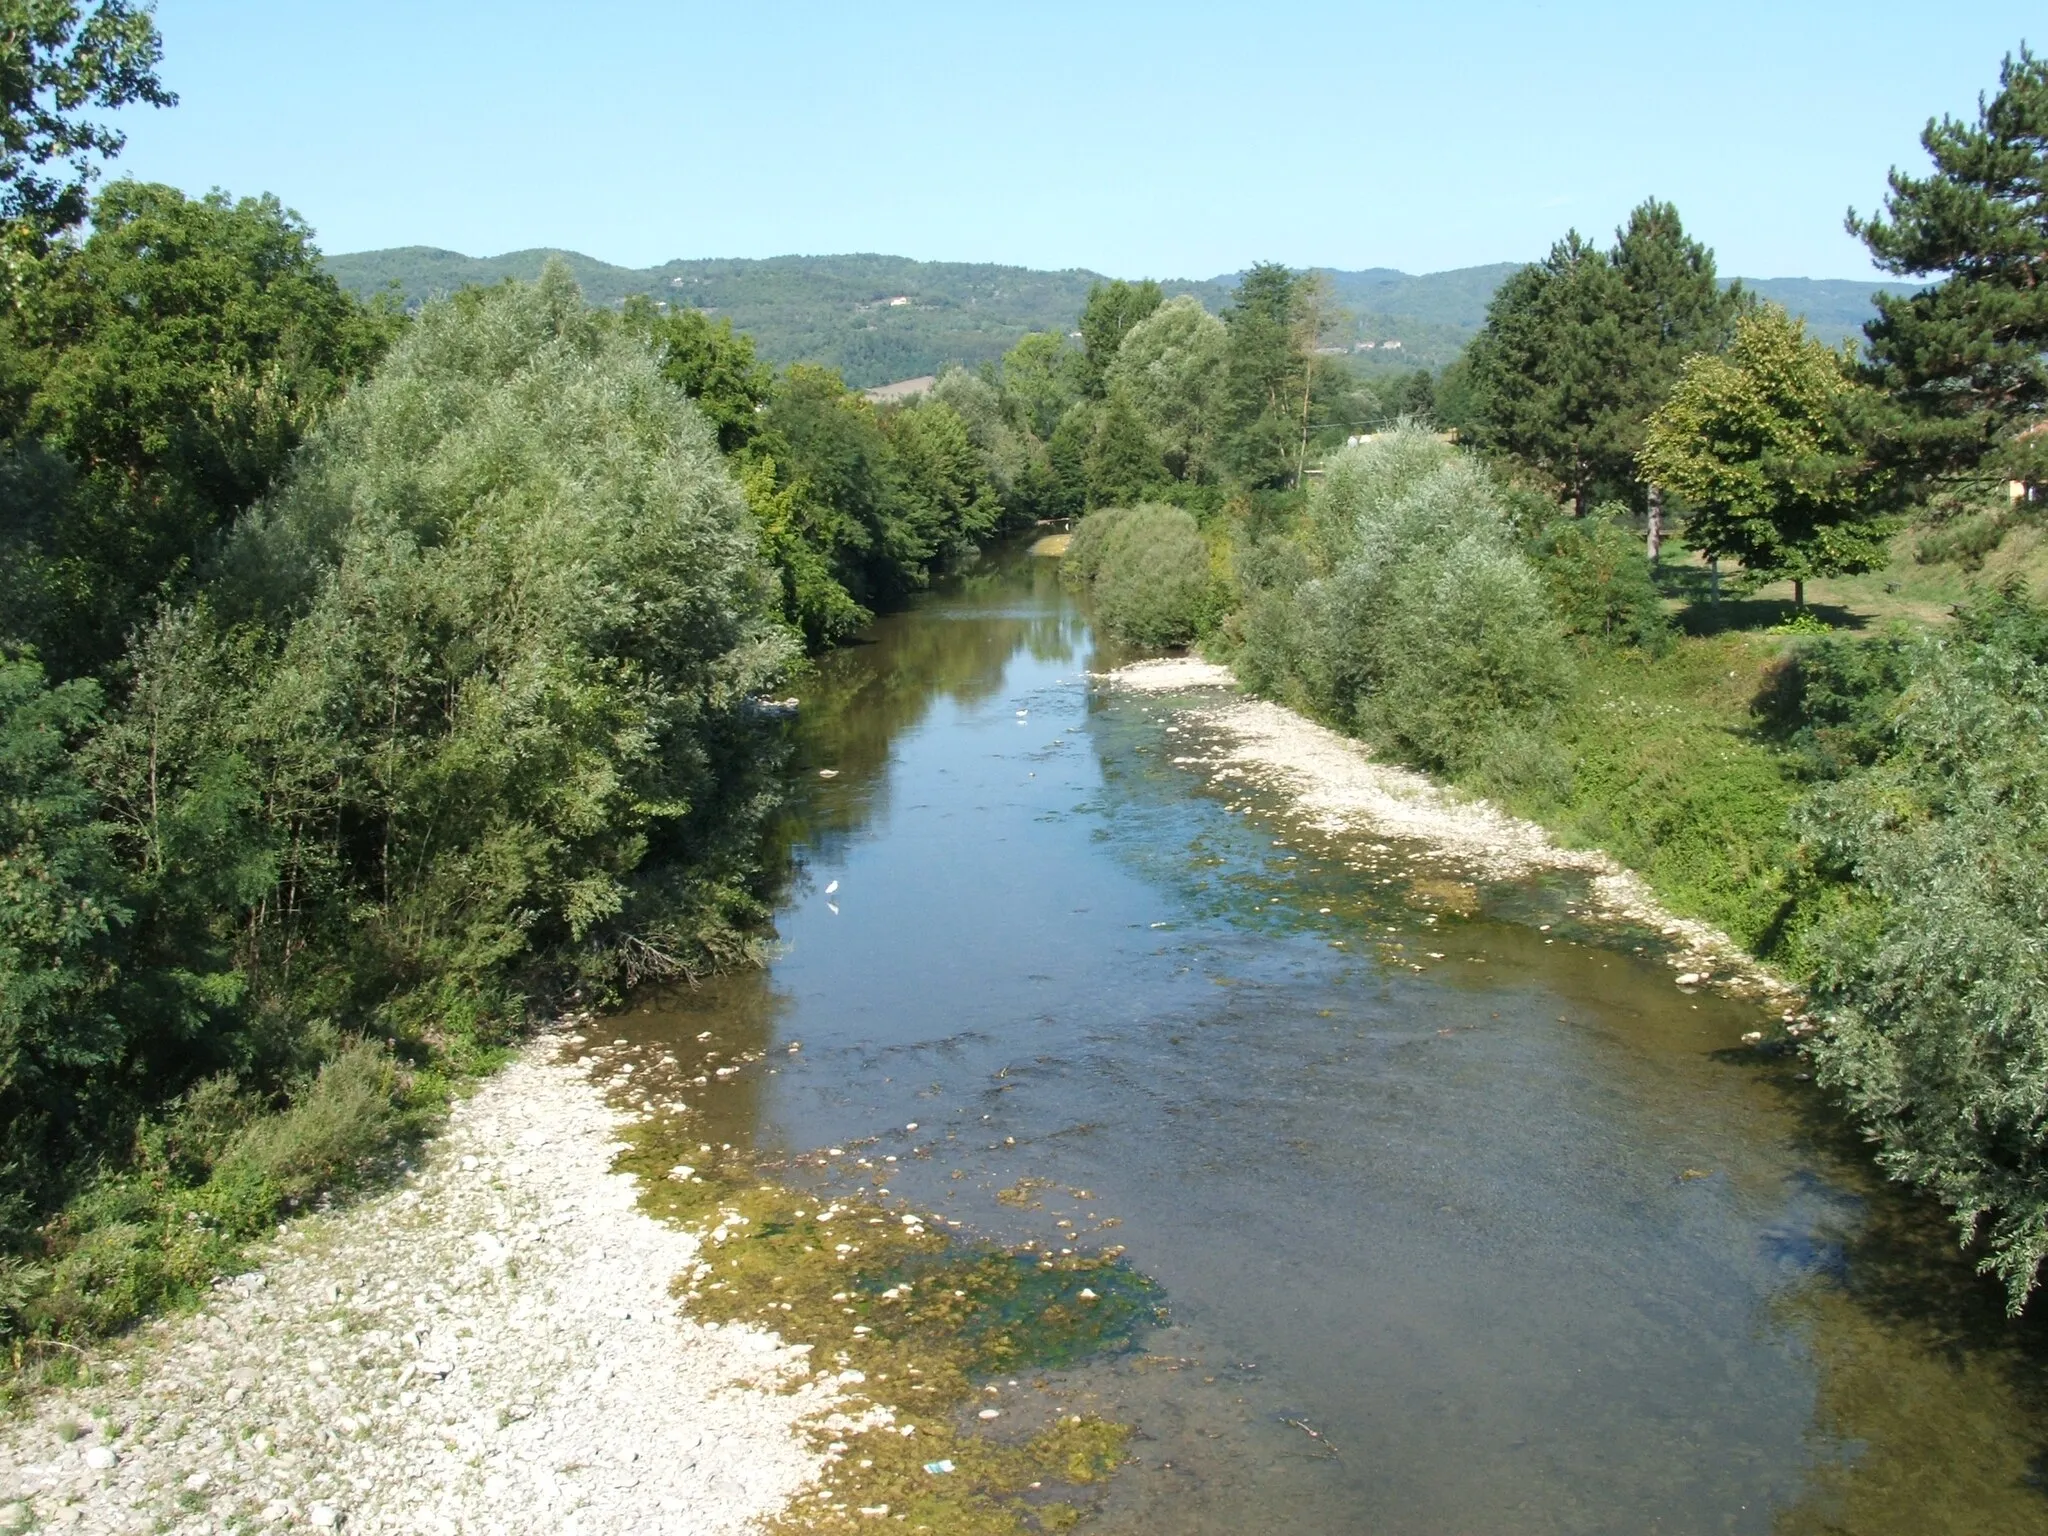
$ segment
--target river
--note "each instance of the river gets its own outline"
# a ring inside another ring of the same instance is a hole
[[[2003,1319],[1998,1289],[1973,1275],[1936,1211],[1881,1184],[1791,1059],[1744,1047],[1756,1005],[1678,990],[1651,934],[1587,927],[1574,879],[1491,886],[1448,881],[1402,844],[1314,833],[1275,800],[1197,774],[1174,699],[1107,689],[1089,675],[1107,663],[1049,560],[993,559],[826,660],[803,693],[786,842],[796,866],[768,968],[639,999],[615,1022],[637,1047],[760,1059],[695,1096],[709,1130],[792,1179],[859,1181],[995,1240],[1091,1250],[1115,1243],[1162,1288],[1168,1314],[1126,1353],[1038,1379],[1136,1426],[1133,1454],[1094,1514],[1103,1531],[1449,1536],[1552,1532],[2039,1533],[2048,1525],[2048,1330]]]

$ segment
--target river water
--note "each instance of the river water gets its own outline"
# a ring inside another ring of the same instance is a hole
[[[1650,935],[1585,927],[1573,880],[1466,887],[1401,844],[1313,833],[1276,801],[1208,782],[1174,700],[1107,690],[1088,675],[1108,663],[1048,560],[992,560],[826,661],[803,693],[788,842],[796,867],[769,968],[638,1001],[616,1022],[636,1046],[756,1061],[692,1098],[711,1130],[790,1178],[880,1187],[981,1237],[1090,1251],[1114,1244],[1163,1288],[1168,1318],[1118,1357],[1024,1382],[1135,1423],[1134,1457],[1096,1510],[1097,1529],[1181,1534],[1650,1532],[2040,1533],[2048,1526],[2048,1343],[2037,1323],[2009,1324],[1934,1212],[1880,1184],[1791,1060],[1742,1047],[1755,1006],[1677,991]]]

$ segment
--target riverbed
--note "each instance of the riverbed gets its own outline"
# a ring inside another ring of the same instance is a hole
[[[1415,841],[1318,825],[1277,789],[1211,775],[1199,697],[1107,687],[1098,674],[1126,658],[1100,645],[1047,558],[990,560],[830,657],[802,690],[784,842],[793,867],[768,968],[639,998],[613,1023],[634,1049],[679,1061],[706,1144],[730,1142],[783,1180],[884,1192],[972,1237],[1088,1253],[1113,1246],[1160,1287],[1166,1313],[1126,1351],[1022,1383],[1133,1424],[1132,1456],[1093,1515],[1099,1530],[1207,1533],[2014,1532],[2048,1530],[2048,1342],[2039,1323],[2005,1321],[1998,1288],[1974,1276],[1937,1211],[1882,1184],[1816,1093],[1797,1058],[1743,1041],[1775,1020],[1755,1002],[1676,985],[1660,931],[1611,920],[1572,870],[1490,879]]]

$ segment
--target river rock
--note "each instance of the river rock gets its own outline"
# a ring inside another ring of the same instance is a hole
[[[87,1467],[96,1471],[112,1470],[118,1463],[119,1458],[111,1448],[104,1446],[92,1446],[84,1453],[84,1462]]]

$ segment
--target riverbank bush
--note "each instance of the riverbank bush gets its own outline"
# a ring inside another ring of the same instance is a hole
[[[1300,525],[1259,542],[1240,566],[1248,600],[1236,636],[1236,665],[1247,684],[1348,730],[1382,735],[1427,767],[1462,767],[1477,761],[1487,741],[1541,719],[1568,695],[1572,660],[1541,577],[1519,549],[1498,488],[1475,461],[1410,423],[1371,442],[1339,452],[1312,489]]]
[[[1797,821],[1816,864],[1854,894],[1822,932],[1814,983],[1830,1027],[1809,1047],[1822,1081],[1838,1091],[1875,1142],[1886,1170],[1933,1193],[1950,1207],[1965,1240],[1984,1243],[1982,1268],[2004,1281],[2011,1309],[2018,1312],[2048,1258],[2048,961],[2040,937],[2048,928],[2048,757],[2048,610],[2012,588],[1965,610],[1955,631],[1917,647],[1913,674],[1885,715],[1883,748],[1870,763],[1815,791]]]
[[[97,682],[49,685],[24,655],[0,665],[0,1046],[7,1327],[61,1335],[113,1327],[204,1279],[231,1243],[397,1153],[444,1091],[441,1075],[490,1061],[527,1009],[557,990],[705,968],[742,950],[763,912],[759,841],[779,748],[751,703],[794,659],[744,500],[705,421],[636,337],[586,307],[565,270],[553,266],[538,284],[468,292],[424,310],[372,380],[347,395],[301,449],[288,480],[236,526],[197,594],[137,633],[111,705]]]
[[[1070,582],[1091,589],[1097,618],[1115,637],[1138,646],[1173,647],[1188,645],[1212,625],[1226,602],[1214,571],[1209,545],[1192,515],[1180,508],[1143,503],[1127,508],[1109,508],[1090,514],[1077,527],[1062,568]]]

